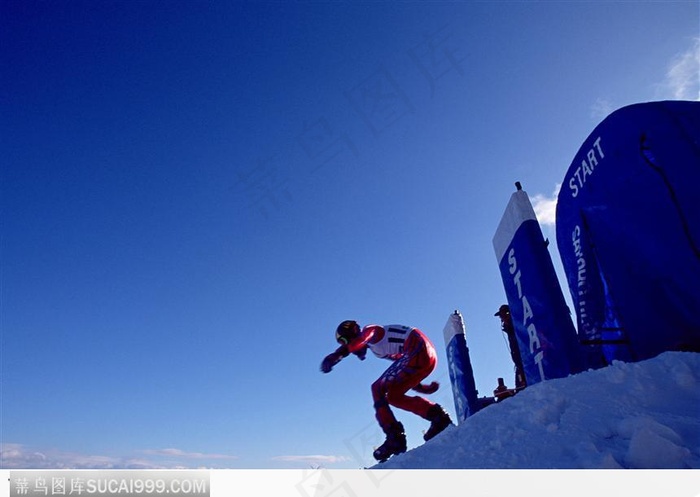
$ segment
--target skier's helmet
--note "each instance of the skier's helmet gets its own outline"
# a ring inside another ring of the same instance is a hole
[[[360,328],[359,324],[355,321],[351,320],[346,320],[339,325],[336,330],[336,338],[337,342],[343,344],[347,344],[355,338],[360,335]]]

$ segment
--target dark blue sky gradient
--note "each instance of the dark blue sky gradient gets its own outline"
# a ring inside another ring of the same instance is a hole
[[[293,466],[274,457],[324,455],[338,467],[361,467],[351,449],[353,437],[374,422],[368,385],[389,364],[372,358],[342,362],[330,376],[317,372],[322,357],[334,348],[333,331],[341,320],[416,325],[434,339],[442,360],[433,377],[445,385],[434,399],[453,409],[443,351],[442,328],[454,308],[464,313],[478,389],[488,395],[499,376],[512,381],[508,352],[493,314],[505,298],[491,241],[516,180],[532,195],[551,197],[582,141],[606,113],[629,103],[673,97],[669,68],[697,45],[699,9],[696,2],[393,2],[4,2],[0,6],[1,208],[2,443],[51,454],[56,461],[73,454],[105,456],[116,466],[134,464],[267,468]],[[409,445],[419,444],[423,421],[399,412],[409,431]],[[156,455],[174,447],[189,456]]]

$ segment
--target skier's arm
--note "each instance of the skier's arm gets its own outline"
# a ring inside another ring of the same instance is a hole
[[[376,325],[368,325],[363,328],[361,333],[357,337],[347,344],[348,349],[350,353],[355,353],[362,352],[367,346],[375,337],[380,329],[381,331],[383,327]]]
[[[349,355],[348,346],[344,344],[323,359],[320,370],[324,373],[327,373],[331,371],[334,366],[343,358]]]
[[[343,344],[332,353],[325,357],[321,365],[321,372],[326,373],[331,371],[333,367],[345,357],[352,353],[358,356],[361,360],[365,359],[366,352],[368,343],[375,337],[377,330],[382,328],[376,325],[370,325],[365,327],[359,335],[348,344]]]

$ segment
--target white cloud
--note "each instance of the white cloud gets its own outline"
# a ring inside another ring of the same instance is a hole
[[[140,451],[140,453],[149,456],[156,456],[157,461],[147,457],[116,457],[101,455],[88,455],[51,449],[47,450],[39,450],[15,443],[0,444],[0,467],[8,469],[185,469],[193,466],[182,463],[183,459],[198,460],[211,460],[236,459],[236,456],[190,452],[172,448]],[[178,463],[160,459],[164,457],[177,459]]]
[[[348,461],[348,457],[328,455],[287,455],[274,457],[272,459],[276,461],[298,463],[302,463],[314,466],[328,464],[333,464]]]
[[[662,100],[691,100],[700,101],[700,38],[694,38],[688,48],[674,57],[668,66],[662,82],[656,86],[655,99]],[[603,97],[596,99],[591,108],[591,118],[597,121],[601,121],[620,106]]]
[[[47,456],[40,452],[28,450],[20,444],[12,444],[9,443],[0,445],[0,460],[2,468],[8,468],[13,469],[25,467],[32,468],[44,468],[47,460]]]
[[[534,195],[531,200],[532,205],[539,223],[544,226],[555,226],[557,198],[562,184],[557,184],[551,198],[541,194]]]
[[[594,103],[591,109],[591,118],[596,121],[601,121],[614,111],[615,109],[612,103],[608,99],[602,98],[598,98]]]
[[[691,46],[684,52],[678,55],[671,63],[667,71],[664,83],[661,86],[661,92],[664,98],[669,98],[683,100],[700,100],[700,38],[696,38],[692,42]]]
[[[36,450],[20,444],[10,443],[0,444],[0,466],[7,469],[157,469],[163,467],[146,460],[131,458],[121,458],[99,455],[87,455],[61,451],[53,449],[47,450]]]
[[[187,452],[180,449],[172,448],[166,448],[162,449],[149,449],[141,451],[143,453],[148,455],[157,456],[172,457],[190,459],[237,459],[237,456],[213,453],[211,454],[195,452]]]

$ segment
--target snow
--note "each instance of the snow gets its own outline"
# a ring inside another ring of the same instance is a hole
[[[515,396],[482,409],[458,426],[451,426],[430,442],[373,467],[379,469],[612,469],[634,468],[655,469],[700,469],[700,352],[666,352],[652,359],[631,363],[616,362],[606,368],[587,371],[567,378],[550,380],[530,386]]]

